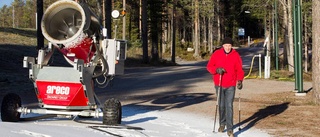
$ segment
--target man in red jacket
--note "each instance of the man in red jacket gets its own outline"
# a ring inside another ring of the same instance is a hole
[[[244,78],[244,72],[242,68],[242,60],[240,56],[237,51],[232,48],[233,42],[231,38],[228,37],[223,40],[222,48],[218,49],[212,54],[210,59],[207,65],[207,69],[212,75],[217,95],[219,91],[219,94],[219,120],[220,126],[218,130],[219,132],[223,132],[226,128],[227,134],[231,137],[233,137],[233,104],[235,93],[235,88],[242,89],[242,82]],[[221,88],[217,87],[221,84]],[[220,82],[220,75],[222,76]]]

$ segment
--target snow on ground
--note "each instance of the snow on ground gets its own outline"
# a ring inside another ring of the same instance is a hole
[[[79,136],[88,137],[90,136],[95,137],[147,137],[213,137],[211,136],[220,137],[227,137],[226,132],[220,133],[212,132],[213,129],[214,117],[205,117],[198,115],[170,110],[172,111],[166,111],[152,110],[139,107],[125,106],[123,108],[122,120],[122,124],[129,126],[134,129],[127,129],[112,127],[114,128],[109,128],[97,123],[102,123],[102,119],[92,118],[88,119],[78,118],[74,119],[62,118],[52,118],[40,119],[29,121],[23,121],[14,123],[6,122],[0,122],[0,132],[2,137],[43,137],[81,137]],[[244,129],[239,132],[237,127],[234,131],[236,136],[241,137],[271,137],[268,134],[260,130],[252,128],[248,129]],[[27,117],[34,116],[33,114],[28,114]],[[216,128],[218,128],[219,124],[216,124]],[[78,122],[82,120],[82,124]]]

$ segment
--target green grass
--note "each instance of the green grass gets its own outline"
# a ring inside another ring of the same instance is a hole
[[[6,28],[0,27],[0,45],[10,45],[29,46],[37,46],[37,32],[35,29],[11,28]],[[127,55],[127,59],[125,64],[127,67],[146,66],[172,66],[177,65],[177,64],[167,60],[161,59],[158,61],[151,61],[147,64],[143,62],[142,61],[142,48],[134,47],[132,48],[128,48]]]
[[[37,44],[36,30],[32,29],[22,29],[10,28],[6,28],[0,27],[0,43],[3,44],[21,45],[32,46],[36,46]]]

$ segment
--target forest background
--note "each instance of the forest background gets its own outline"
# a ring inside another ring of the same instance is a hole
[[[294,2],[297,0],[124,0],[120,1],[110,0],[112,5],[112,10],[119,10],[121,14],[121,18],[112,19],[112,38],[125,39],[129,41],[128,52],[128,56],[136,58],[144,64],[159,64],[165,62],[175,63],[176,58],[180,58],[188,60],[194,60],[207,59],[214,50],[220,46],[221,40],[225,37],[232,37],[235,41],[235,47],[247,47],[254,46],[254,43],[264,42],[265,39],[269,39],[266,44],[270,50],[266,50],[272,55],[272,58],[280,57],[279,63],[281,70],[285,70],[294,73],[294,63],[293,16]],[[317,43],[319,38],[316,29],[320,29],[314,22],[319,20],[319,1],[305,0],[301,0],[302,21],[301,21],[303,30],[302,35],[304,53],[303,58],[303,67],[305,73],[311,73],[314,83],[313,90],[316,91],[314,96],[315,102],[320,103],[319,85],[320,79],[316,76],[320,75],[319,66],[319,54]],[[5,5],[0,8],[0,28],[6,28],[36,30],[37,10],[37,0],[15,0],[9,5]],[[102,22],[104,21],[101,12],[102,6],[105,0],[81,0],[88,3],[94,12]],[[44,10],[53,3],[58,0],[43,0],[43,6]],[[276,55],[275,51],[280,45],[283,49],[283,53]],[[240,28],[245,30],[244,35],[239,35]],[[252,43],[246,42],[249,36]],[[274,61],[271,68],[274,69]],[[310,52],[315,53],[311,56]]]

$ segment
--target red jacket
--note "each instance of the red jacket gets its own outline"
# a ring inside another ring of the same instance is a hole
[[[222,79],[221,86],[225,88],[231,87],[232,86],[236,86],[238,80],[241,80],[241,82],[244,78],[244,72],[242,68],[242,60],[240,56],[236,50],[232,49],[230,53],[226,54],[223,48],[221,48],[217,50],[212,54],[210,59],[207,65],[207,69],[212,75],[214,83],[217,87],[219,84],[220,78],[219,74],[216,73],[216,69],[221,67],[225,69],[227,71],[223,74]]]

